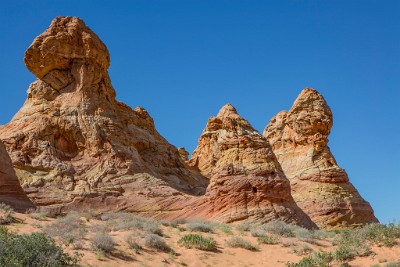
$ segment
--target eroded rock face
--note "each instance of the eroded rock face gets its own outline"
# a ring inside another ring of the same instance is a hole
[[[2,142],[0,142],[0,203],[4,203],[11,206],[14,209],[18,211],[24,211],[30,208],[34,208],[33,204],[28,198],[22,188],[19,182],[14,170],[9,156]]]
[[[38,79],[29,86],[27,99],[23,106],[10,122],[0,129],[0,136],[7,148],[18,176],[26,192],[37,205],[59,208],[87,207],[118,210],[122,209],[150,213],[158,213],[178,210],[191,196],[203,194],[208,183],[200,174],[186,168],[176,148],[168,143],[155,129],[153,120],[144,108],[133,109],[115,99],[116,95],[107,72],[110,62],[110,57],[106,46],[85,24],[81,19],[74,17],[57,17],[46,31],[35,39],[25,54],[25,62],[28,68]]]
[[[284,175],[270,146],[265,138],[261,135],[244,119],[240,116],[232,105],[228,104],[222,108],[217,116],[210,118],[199,140],[198,146],[194,152],[189,164],[200,169],[201,173],[211,180],[207,190],[205,201],[195,212],[211,218],[227,222],[233,222],[243,220],[253,221],[262,223],[277,220],[298,224],[310,228],[314,226],[310,219],[298,208],[290,194],[290,188],[289,181]]]
[[[289,111],[281,111],[273,118],[265,129],[263,134],[272,146],[274,152],[285,174],[289,178],[292,189],[292,195],[298,205],[319,227],[323,229],[349,227],[377,221],[370,205],[360,195],[350,182],[346,172],[338,166],[328,146],[328,138],[333,122],[332,113],[324,98],[315,89],[305,88],[300,94]]]

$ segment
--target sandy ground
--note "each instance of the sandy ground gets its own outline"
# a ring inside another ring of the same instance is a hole
[[[82,241],[83,247],[78,250],[74,250],[72,246],[64,247],[70,253],[77,251],[83,254],[80,266],[96,267],[151,266],[230,266],[261,266],[274,267],[285,266],[287,262],[298,262],[308,254],[298,255],[292,249],[306,246],[312,249],[312,251],[330,251],[335,248],[332,244],[331,240],[319,240],[315,243],[311,244],[300,241],[294,238],[281,238],[278,244],[274,245],[267,245],[263,244],[259,245],[259,251],[251,251],[241,248],[231,248],[227,246],[226,241],[234,236],[239,236],[257,245],[257,239],[253,237],[247,232],[240,232],[233,228],[233,234],[227,234],[220,230],[215,231],[215,233],[200,233],[205,236],[211,236],[216,240],[218,248],[217,252],[208,252],[195,249],[187,249],[178,245],[178,240],[190,231],[182,231],[176,228],[162,226],[165,241],[174,251],[174,253],[162,252],[152,249],[146,248],[137,253],[126,244],[126,237],[134,232],[134,230],[124,231],[112,231],[110,234],[116,244],[115,251],[109,255],[101,255],[92,249],[89,240],[93,233],[89,232],[87,236]],[[374,246],[372,255],[365,257],[358,257],[349,262],[350,266],[357,266],[364,267],[378,264],[383,267],[390,262],[400,262],[400,244],[391,248]],[[33,219],[27,215],[23,214],[15,215],[24,222],[6,226],[11,230],[18,233],[24,233],[41,232],[42,227],[56,220],[47,217],[45,221]],[[90,225],[104,223],[98,220],[93,219],[86,223],[89,229]],[[340,266],[339,263],[332,262],[332,266]]]

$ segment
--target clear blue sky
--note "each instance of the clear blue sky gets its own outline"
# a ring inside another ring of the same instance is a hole
[[[80,16],[98,34],[108,47],[111,54],[110,75],[119,99],[132,107],[141,106],[147,109],[154,119],[160,133],[176,146],[184,146],[192,153],[208,118],[216,114],[221,106],[229,102],[260,132],[278,111],[289,108],[300,91],[305,87],[313,87],[324,95],[334,113],[334,125],[330,139],[330,146],[340,166],[346,169],[352,182],[373,207],[378,218],[383,222],[400,221],[400,134],[400,1],[349,1],[316,1],[190,0],[74,1],[30,1],[0,0],[0,62],[2,94],[0,124],[6,124],[24,103],[28,86],[36,78],[24,67],[23,53],[35,37],[46,29],[54,17],[60,15]]]

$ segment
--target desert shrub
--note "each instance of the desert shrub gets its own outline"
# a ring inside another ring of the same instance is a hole
[[[389,263],[388,263],[384,266],[387,267],[400,267],[400,264],[395,262],[391,262]]]
[[[171,224],[178,225],[186,224],[188,222],[187,219],[183,218],[176,218],[178,219],[174,219],[171,223]]]
[[[0,203],[0,225],[5,225],[19,221],[12,215],[14,214],[14,210],[8,205],[4,203]]]
[[[289,267],[329,267],[330,263],[333,259],[332,254],[328,252],[318,252],[306,257],[302,259],[297,263],[287,263],[286,266]]]
[[[107,212],[100,216],[101,220],[106,221],[109,228],[114,231],[121,230],[125,230],[138,229],[143,230],[150,233],[156,234],[161,236],[163,232],[160,227],[160,223],[155,220],[150,218],[146,218],[138,216],[132,213],[120,212]]]
[[[64,252],[61,247],[57,246],[54,241],[43,233],[35,233],[28,235],[19,235],[9,232],[6,228],[0,227],[0,266],[15,267],[26,267],[24,266],[36,267],[49,266],[53,267],[70,266],[76,266],[82,256],[76,253],[72,256]]]
[[[278,239],[276,236],[265,235],[263,236],[259,236],[257,239],[258,243],[261,244],[277,244],[279,240]]]
[[[160,224],[166,227],[167,227],[171,226],[171,222],[166,220],[160,220],[160,222],[159,220]]]
[[[352,248],[356,251],[358,256],[368,256],[371,252],[370,247],[373,243],[382,246],[391,247],[396,245],[396,239],[400,237],[400,227],[393,224],[383,225],[385,224],[370,224],[360,228],[348,230],[339,232],[337,236],[333,241],[337,244],[343,244],[348,246]]]
[[[333,256],[336,261],[343,262],[351,259],[355,257],[353,256],[356,256],[356,252],[350,247],[345,245],[341,245],[334,251]]]
[[[313,250],[306,244],[301,244],[298,246],[292,246],[291,248],[293,253],[294,253],[299,256],[310,254]]]
[[[73,243],[73,242],[81,239],[85,237],[87,230],[80,218],[79,214],[73,213],[69,213],[65,217],[61,217],[57,219],[53,222],[43,227],[43,231],[52,237],[58,237],[67,244]]]
[[[315,243],[315,239],[317,239],[317,238],[314,231],[311,231],[307,229],[299,227],[295,227],[297,228],[294,228],[294,233],[296,237],[297,238],[302,241],[310,243]]]
[[[138,236],[136,235],[129,235],[126,239],[126,241],[130,248],[135,250],[137,254],[142,248],[139,244],[138,241]]]
[[[242,232],[246,232],[250,231],[250,230],[252,226],[253,225],[248,222],[244,222],[242,223],[237,225],[236,228],[238,231]]]
[[[144,238],[144,242],[145,246],[156,249],[161,251],[165,251],[167,252],[171,250],[169,246],[166,243],[163,238],[155,234],[147,234]]]
[[[196,234],[188,234],[184,236],[178,241],[178,244],[187,248],[194,248],[207,251],[212,251],[216,250],[216,241],[212,238],[203,237],[203,236]]]
[[[48,217],[47,214],[47,212],[43,210],[40,210],[40,208],[31,208],[26,211],[26,214],[33,219],[41,221],[46,221]]]
[[[111,232],[111,229],[107,226],[109,225],[99,224],[92,224],[90,227],[90,231],[94,233],[107,233]]]
[[[345,250],[351,251],[352,256],[368,256],[371,252],[371,245],[373,242],[368,236],[368,230],[362,228],[356,229],[346,230],[339,232],[334,241],[335,244],[339,245],[339,250],[341,246]]]
[[[112,252],[114,249],[115,248],[115,244],[113,240],[109,234],[105,233],[97,233],[91,238],[91,242],[93,249],[98,250],[100,250],[106,253]]]
[[[186,224],[187,229],[191,231],[204,232],[213,232],[213,227],[209,222],[203,221],[197,220],[199,221],[193,221]]]
[[[285,237],[295,237],[295,230],[296,226],[290,225],[285,223],[281,221],[274,221],[276,222],[271,222],[265,225],[265,230],[273,234]]]
[[[233,234],[231,226],[228,225],[223,223],[212,223],[213,230],[214,229],[216,229],[221,231],[226,234],[231,235]]]
[[[265,228],[259,225],[255,225],[257,226],[254,226],[250,228],[250,232],[253,237],[261,237],[266,235],[266,230],[264,229]]]
[[[233,237],[227,241],[227,245],[230,247],[235,248],[243,248],[252,251],[257,251],[260,249],[255,245],[254,245],[250,242],[242,238],[238,237]]]

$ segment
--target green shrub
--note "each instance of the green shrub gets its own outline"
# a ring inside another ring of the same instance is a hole
[[[335,250],[333,256],[336,261],[343,262],[351,259],[354,258],[355,254],[356,254],[352,248],[345,245],[341,245]]]
[[[235,248],[243,248],[252,251],[258,251],[259,249],[258,247],[254,245],[250,242],[242,238],[238,237],[233,237],[227,241],[227,245],[230,247]]]
[[[207,251],[212,251],[216,250],[216,241],[212,238],[207,238],[197,234],[188,234],[184,236],[178,241],[178,244],[187,248],[194,248]]]
[[[331,253],[327,252],[318,252],[306,257],[302,259],[297,263],[287,263],[286,266],[289,267],[329,267],[330,263],[333,259]]]
[[[165,251],[167,252],[171,250],[169,246],[166,243],[160,236],[153,234],[147,234],[144,238],[144,242],[145,246],[156,249],[161,251]]]
[[[75,255],[71,256],[63,251],[61,247],[57,246],[54,241],[43,233],[35,233],[28,235],[19,235],[8,232],[7,228],[2,227],[0,229],[0,266],[15,267],[39,267],[46,266],[51,267],[72,266],[76,266],[80,259],[81,255],[75,253]]]
[[[228,225],[223,223],[214,223],[212,227],[220,230],[224,233],[228,235],[232,235],[233,234],[231,226]]]
[[[95,250],[100,250],[106,253],[109,253],[113,251],[115,247],[115,244],[113,240],[109,234],[105,233],[96,233],[91,239],[91,241],[92,245]]]
[[[385,267],[400,267],[400,264],[395,262],[391,262],[387,264],[386,263]]]

